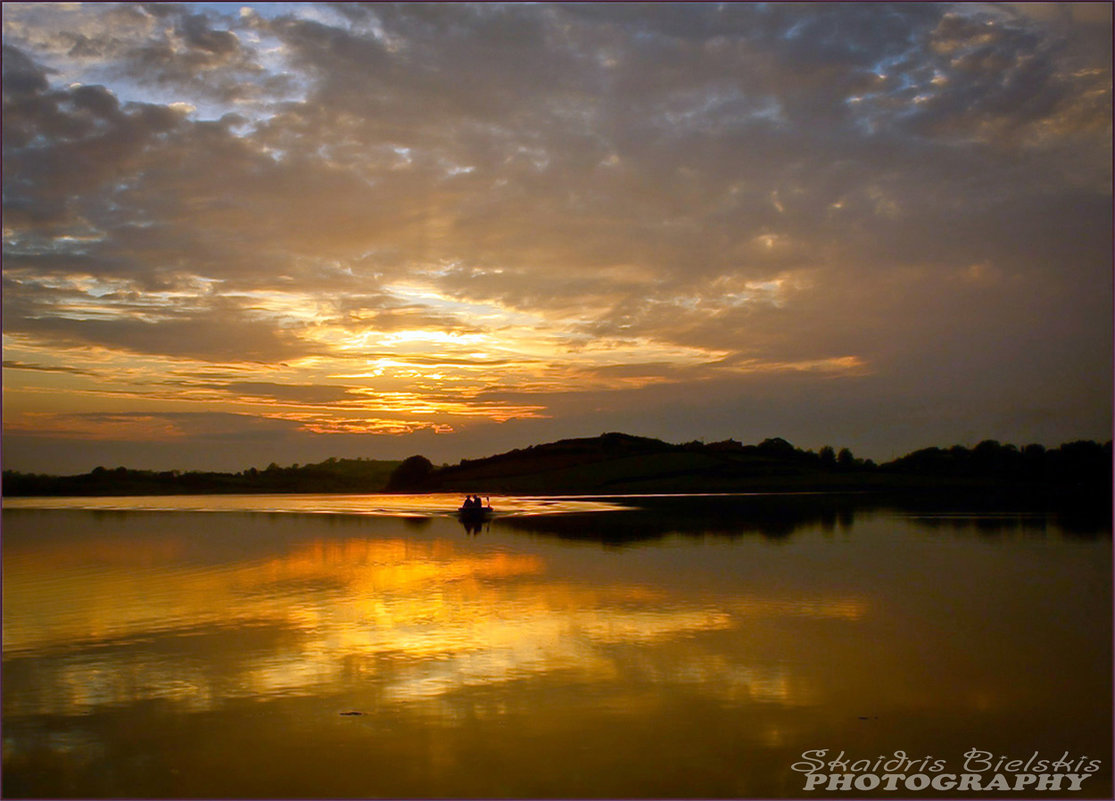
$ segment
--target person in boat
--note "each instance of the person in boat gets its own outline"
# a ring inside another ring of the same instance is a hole
[[[461,511],[474,511],[489,510],[491,509],[490,498],[486,507],[479,495],[468,495],[460,508]]]

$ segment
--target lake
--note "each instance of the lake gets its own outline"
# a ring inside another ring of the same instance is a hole
[[[5,797],[539,797],[1090,797],[1112,797],[1112,544],[1109,524],[1082,527],[1044,514],[870,505],[854,498],[818,495],[607,498],[492,498],[498,517],[467,528],[451,514],[459,496],[273,496],[5,499],[3,515],[3,789]],[[1042,773],[1040,761],[1068,763],[1080,784],[1039,793],[912,786],[805,789],[808,766],[830,759],[876,763],[812,771],[883,775],[899,751],[912,763],[893,775],[977,775],[984,784]]]

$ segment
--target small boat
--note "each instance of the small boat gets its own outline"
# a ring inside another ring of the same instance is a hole
[[[457,515],[460,522],[470,529],[475,526],[478,531],[480,525],[490,520],[493,514],[490,499],[486,499],[488,505],[481,505],[479,496],[470,496],[465,504],[458,508]]]
[[[457,511],[458,517],[463,521],[482,521],[490,519],[494,511],[491,506],[472,506],[470,507],[460,507]]]

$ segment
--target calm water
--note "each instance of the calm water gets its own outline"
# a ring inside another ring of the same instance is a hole
[[[219,497],[6,501],[3,516],[3,794],[7,797],[804,797],[802,775],[789,768],[809,749],[826,749],[856,759],[895,754],[941,758],[956,772],[971,748],[1013,758],[1100,758],[1103,766],[1072,797],[1111,797],[1111,532],[1067,531],[1045,516],[922,514],[856,507],[816,496],[688,499],[491,499],[506,515],[470,532],[449,513],[458,497],[223,496]]]

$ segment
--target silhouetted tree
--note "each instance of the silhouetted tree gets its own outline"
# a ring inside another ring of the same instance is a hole
[[[796,455],[797,451],[793,445],[787,441],[781,438],[776,437],[763,440],[758,446],[759,451],[767,456],[779,458],[792,458]]]
[[[835,451],[832,446],[826,445],[820,449],[819,458],[822,465],[827,468],[834,467],[837,462]]]
[[[428,458],[420,455],[416,455],[406,459],[393,471],[385,489],[389,491],[402,491],[422,489],[427,487],[429,479],[434,467]]]

